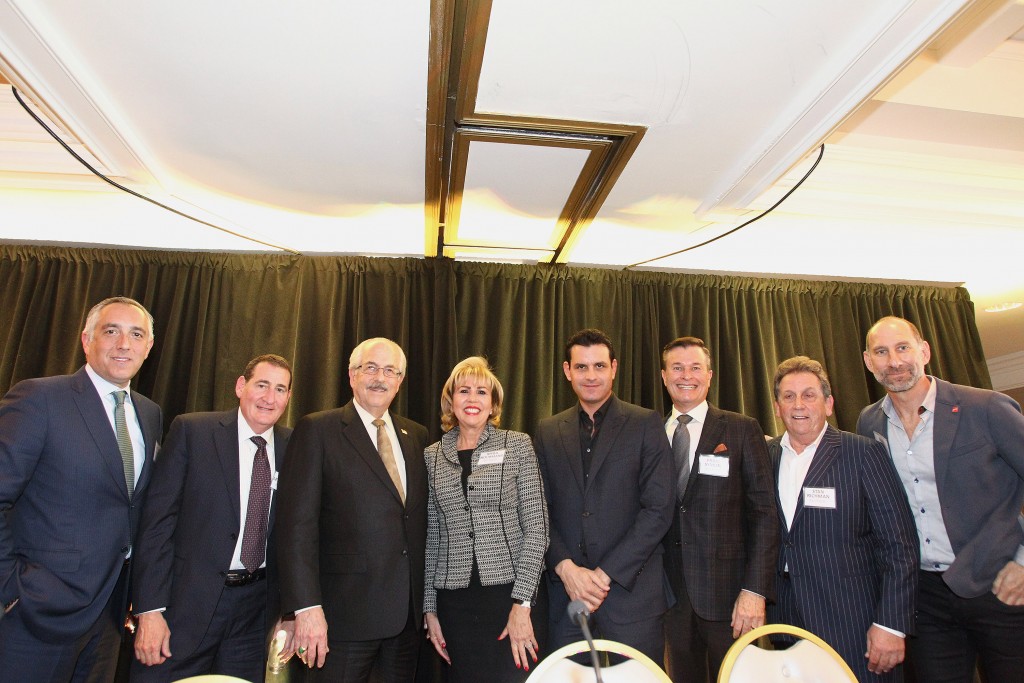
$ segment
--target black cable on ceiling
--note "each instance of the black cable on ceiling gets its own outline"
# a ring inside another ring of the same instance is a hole
[[[753,218],[717,236],[700,243],[666,254],[628,265],[623,269],[626,270],[655,261],[684,253],[707,245],[734,233],[741,229],[746,227],[772,212],[780,205],[797,189],[801,186],[817,167],[823,157],[825,146],[823,142],[819,149],[818,157],[800,180],[769,208]]]
[[[30,116],[58,143],[74,158],[97,177],[114,187],[120,190],[179,216],[233,236],[299,256],[300,252],[227,229],[183,212],[137,192],[116,182],[95,168],[75,151],[59,136],[48,126],[46,122],[31,109],[22,98],[16,87],[12,85],[12,91],[17,101]]]

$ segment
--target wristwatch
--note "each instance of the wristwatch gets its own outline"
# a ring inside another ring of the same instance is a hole
[[[527,608],[531,608],[533,606],[532,605],[531,601],[527,600],[523,600],[519,601],[514,601],[515,604],[519,606]]]

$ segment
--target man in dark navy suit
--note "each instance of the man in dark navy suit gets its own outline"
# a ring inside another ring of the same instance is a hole
[[[860,436],[838,430],[825,422],[833,407],[830,383],[820,363],[801,355],[780,363],[774,378],[775,412],[782,419],[787,431],[768,445],[776,475],[781,543],[778,565],[777,604],[768,609],[770,623],[784,623],[807,629],[834,647],[861,681],[901,681],[906,635],[913,631],[918,555],[916,536],[907,500],[891,460],[879,444]]]
[[[550,517],[550,545],[546,556],[550,603],[551,650],[581,639],[581,630],[566,613],[570,601],[581,600],[593,614],[591,624],[595,636],[624,642],[659,662],[664,654],[663,616],[667,605],[661,541],[671,524],[675,494],[675,468],[660,416],[656,412],[619,400],[612,391],[618,363],[610,339],[598,329],[584,329],[567,341],[563,371],[579,400],[576,405],[539,423],[535,440]]]
[[[127,606],[129,566],[137,525],[151,475],[153,458],[162,429],[162,414],[158,405],[130,389],[130,382],[153,347],[153,318],[141,304],[125,296],[100,301],[89,313],[81,337],[87,364],[73,375],[26,380],[13,387],[0,403],[0,601],[7,615],[0,621],[0,678],[34,683],[92,681],[108,683],[114,676]]]
[[[290,633],[292,621],[280,621],[274,527],[277,474],[284,459],[291,429],[277,426],[291,396],[291,367],[285,358],[268,353],[252,359],[234,385],[240,407],[226,411],[180,415],[172,423],[159,458],[140,527],[133,578],[133,608],[138,620],[132,676],[133,683],[164,683],[202,674],[226,674],[252,682],[263,681],[269,633],[281,625]]]

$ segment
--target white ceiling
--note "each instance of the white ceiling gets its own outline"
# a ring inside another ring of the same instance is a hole
[[[1024,0],[815,0],[707,2],[668,0],[435,0],[431,3],[248,3],[227,1],[65,3],[57,0],[0,0],[0,71],[75,150],[119,183],[218,226],[220,230],[182,219],[122,193],[94,178],[34,123],[4,86],[0,94],[0,240],[190,249],[433,256],[441,233],[445,256],[672,270],[966,284],[979,308],[1007,300],[1024,301],[1024,64]],[[592,212],[566,235],[565,204],[599,157],[583,136],[507,141],[468,136],[444,153],[460,160],[465,184],[434,197],[430,177],[440,168],[428,142],[447,120],[466,112],[473,119],[606,125],[636,129],[640,141],[600,187]],[[988,358],[1024,356],[1024,310],[977,316]],[[708,246],[666,256],[726,232],[772,205],[809,169],[824,141],[824,159],[800,188],[766,218]],[[460,77],[471,86],[457,105],[427,95]],[[440,30],[446,16],[468,17],[466,34]],[[430,206],[448,205],[444,229]]]

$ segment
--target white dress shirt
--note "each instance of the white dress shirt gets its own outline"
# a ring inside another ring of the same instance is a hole
[[[250,437],[258,435],[250,428],[239,408],[238,417],[239,498],[240,502],[240,526],[230,566],[230,571],[241,571],[245,569],[241,561],[241,554],[243,538],[247,517],[248,500],[250,493],[251,481],[257,447]],[[271,504],[277,487],[277,472],[274,445],[274,428],[272,427],[259,435],[266,440],[266,448],[271,474]],[[266,559],[260,566],[266,567]]]

